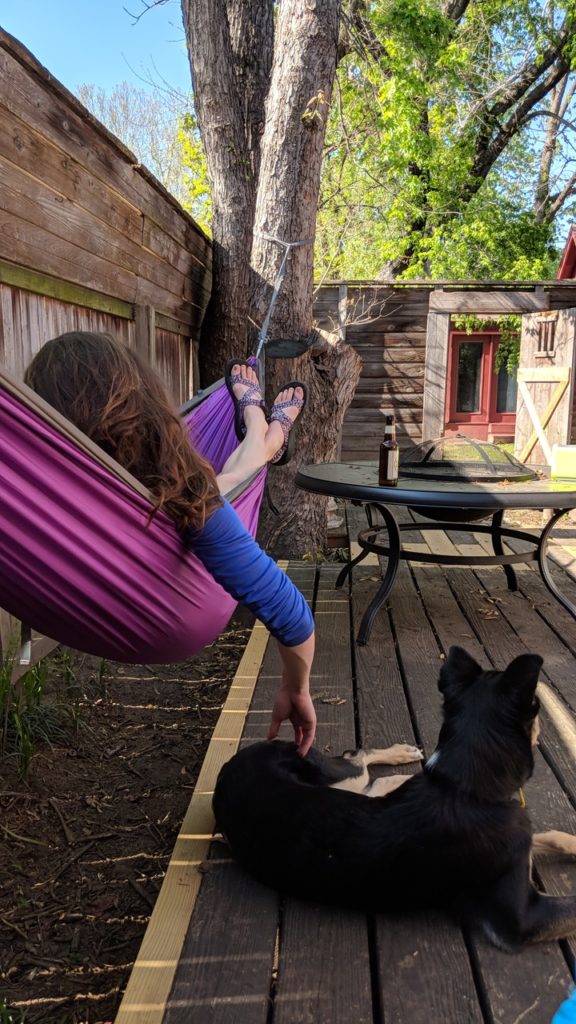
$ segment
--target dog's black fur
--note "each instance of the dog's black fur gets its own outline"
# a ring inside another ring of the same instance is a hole
[[[435,905],[481,924],[493,943],[512,949],[524,942],[557,938],[576,932],[576,898],[542,896],[531,882],[532,830],[528,816],[518,800],[518,791],[533,772],[532,735],[539,705],[535,693],[542,658],[534,655],[518,656],[504,672],[483,671],[464,650],[453,646],[441,670],[438,686],[443,696],[444,721],[436,750],[423,770],[385,797],[373,797],[330,787],[360,771],[348,758],[328,758],[314,750],[304,759],[297,755],[294,744],[279,741],[254,744],[237,753],[220,772],[214,797],[215,818],[240,863],[265,884],[296,896],[371,909],[400,909]]]

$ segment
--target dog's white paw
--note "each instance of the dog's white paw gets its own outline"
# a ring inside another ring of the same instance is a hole
[[[408,744],[396,744],[386,750],[387,758],[387,763],[394,765],[409,763],[422,760],[423,758],[423,753],[418,747]]]

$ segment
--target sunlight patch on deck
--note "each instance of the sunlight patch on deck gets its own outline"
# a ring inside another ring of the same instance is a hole
[[[571,755],[576,758],[576,725],[570,713],[548,684],[539,681],[537,692],[542,704],[546,709],[560,737]]]
[[[200,866],[206,859],[212,839],[214,823],[211,806],[211,799],[218,773],[223,765],[237,750],[270,634],[261,623],[255,623],[212,737],[157,900],[116,1019],[115,1024],[161,1024],[191,917],[202,880]]]

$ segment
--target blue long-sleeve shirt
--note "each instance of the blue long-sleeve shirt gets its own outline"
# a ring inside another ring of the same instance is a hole
[[[314,628],[312,614],[303,596],[288,577],[255,541],[230,504],[224,499],[223,504],[210,515],[202,528],[187,530],[186,542],[217,582],[239,602],[247,606],[264,624],[273,636],[286,646],[296,646],[310,637]]]

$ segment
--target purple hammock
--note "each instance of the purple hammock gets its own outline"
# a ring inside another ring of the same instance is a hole
[[[161,512],[146,526],[152,503],[145,488],[37,395],[2,371],[0,375],[0,607],[42,634],[90,654],[126,662],[168,663],[183,660],[213,641],[228,622],[237,604],[191,553],[186,552],[171,520]],[[222,381],[185,406],[184,413],[192,442],[218,472],[237,443],[234,428],[233,403]],[[241,494],[229,496],[244,525],[255,535],[266,475],[266,467],[248,482]]]

